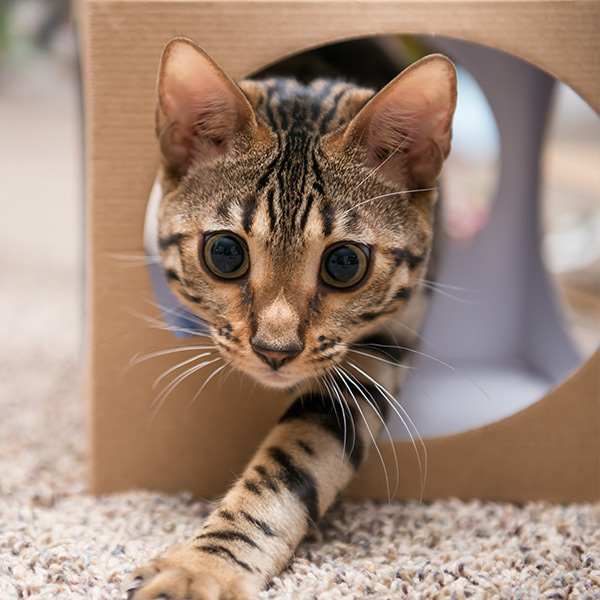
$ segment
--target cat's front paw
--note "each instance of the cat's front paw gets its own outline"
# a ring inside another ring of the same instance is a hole
[[[146,566],[136,570],[129,577],[125,585],[128,600],[256,600],[260,590],[256,581],[247,575],[226,567],[217,560],[206,557],[194,556],[194,548],[181,548],[163,558],[156,559]]]

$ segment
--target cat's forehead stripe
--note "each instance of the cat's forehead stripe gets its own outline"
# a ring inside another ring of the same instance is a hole
[[[270,234],[280,243],[293,239],[297,234],[305,231],[313,205],[318,204],[321,217],[323,234],[326,238],[333,230],[335,218],[333,206],[325,197],[321,170],[316,150],[317,141],[330,124],[339,121],[336,117],[339,99],[350,90],[346,83],[327,81],[318,81],[307,87],[290,80],[274,80],[265,83],[265,96],[258,108],[276,135],[276,145],[274,155],[257,184],[256,193],[266,204]],[[252,207],[247,205],[243,227],[249,233],[256,214]]]
[[[255,215],[257,206],[256,199],[254,195],[249,195],[245,200],[242,215],[242,225],[244,230],[246,234],[250,233]]]
[[[266,121],[277,131],[291,131],[295,130],[299,133],[313,133],[321,136],[338,127],[345,119],[343,114],[344,96],[354,93],[356,88],[347,82],[332,80],[318,80],[307,86],[301,84],[294,80],[282,79],[264,81],[266,97],[257,110],[261,112]]]
[[[323,236],[326,237],[330,236],[333,230],[335,220],[334,215],[334,210],[332,204],[326,198],[321,202],[320,214],[322,221],[322,226]]]
[[[306,199],[304,211],[302,213],[299,218],[299,227],[300,231],[305,231],[309,213],[312,207],[314,200],[314,193],[309,193]]]
[[[161,250],[165,250],[174,245],[180,246],[179,245],[186,236],[182,233],[175,233],[159,239],[159,246]]]

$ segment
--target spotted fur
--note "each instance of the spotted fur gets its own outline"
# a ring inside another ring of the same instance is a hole
[[[229,365],[268,386],[292,389],[295,399],[237,481],[195,537],[133,574],[129,586],[130,598],[251,598],[286,565],[298,544],[362,464],[381,428],[404,373],[392,363],[405,361],[404,347],[412,347],[427,303],[420,283],[427,275],[434,232],[435,183],[450,145],[450,125],[455,103],[455,77],[451,62],[440,56],[429,57],[404,72],[379,93],[338,80],[319,79],[306,86],[290,78],[235,83],[192,41],[180,37],[167,44],[160,67],[157,133],[163,157],[163,197],[159,217],[163,267],[174,292],[207,322],[215,347]],[[368,267],[362,280],[348,289],[331,287],[320,276],[323,257],[332,246],[346,241],[368,249]],[[242,240],[251,258],[249,270],[236,279],[222,279],[207,268],[202,250],[209,235],[226,231]]]

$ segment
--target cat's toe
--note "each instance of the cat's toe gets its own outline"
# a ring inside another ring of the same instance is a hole
[[[126,581],[124,587],[128,600],[255,600],[259,591],[251,580],[241,577],[233,577],[218,570],[194,570],[175,565],[164,559],[158,559],[146,566],[133,572]]]
[[[182,569],[171,568],[148,575],[137,575],[126,588],[128,592],[128,600],[182,600],[189,597],[189,574]],[[197,596],[203,600],[202,596]]]
[[[156,560],[151,563],[134,571],[128,576],[123,585],[123,590],[127,595],[127,599],[140,598],[140,595],[136,595],[137,591],[142,588],[160,572],[159,560]]]

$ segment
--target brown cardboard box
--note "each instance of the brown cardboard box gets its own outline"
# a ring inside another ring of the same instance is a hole
[[[199,41],[233,77],[239,77],[303,49],[351,37],[384,33],[435,34],[476,42],[517,55],[567,83],[596,110],[600,111],[600,4],[594,0],[552,1],[412,0],[246,1],[80,0],[78,14],[84,61],[87,197],[87,353],[89,383],[91,458],[91,489],[98,494],[142,486],[172,492],[185,488],[207,498],[223,492],[285,407],[285,396],[250,389],[233,374],[221,384],[216,377],[192,405],[199,381],[184,380],[156,412],[151,405],[158,392],[151,385],[174,361],[161,356],[130,367],[131,358],[176,344],[170,332],[159,329],[146,317],[158,317],[146,269],[131,267],[115,255],[143,256],[142,238],[145,208],[159,162],[153,130],[156,68],[163,45],[171,36],[182,33]],[[463,433],[427,440],[429,465],[424,498],[451,496],[514,500],[543,499],[562,502],[592,500],[600,497],[600,357],[599,353],[537,403],[505,420]],[[410,442],[395,442],[401,468],[398,497],[419,497],[421,490],[417,463]],[[351,497],[387,497],[382,469],[373,456],[347,491]],[[387,464],[393,464],[391,445],[383,444]]]

